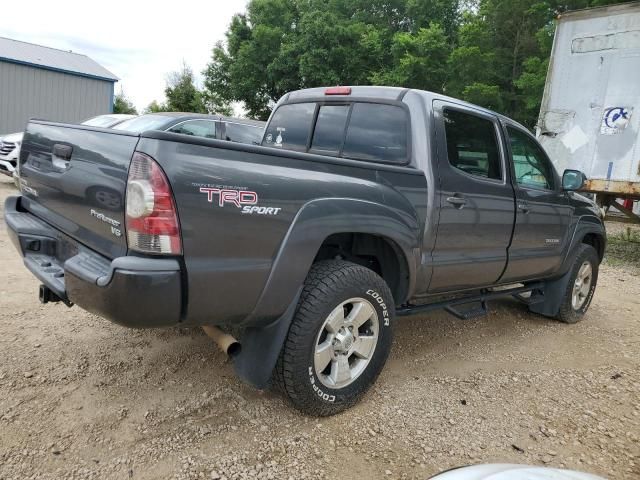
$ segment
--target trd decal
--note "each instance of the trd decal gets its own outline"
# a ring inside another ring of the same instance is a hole
[[[255,205],[258,201],[258,196],[256,192],[250,191],[244,191],[228,189],[224,189],[205,187],[200,187],[199,192],[207,194],[207,200],[210,204],[214,201],[214,197],[217,197],[217,202],[220,207],[222,207],[227,203],[232,204],[239,208],[244,205]]]
[[[280,207],[273,207],[257,206],[258,200],[258,194],[253,191],[228,188],[207,187],[199,187],[199,192],[207,195],[207,201],[210,203],[215,203],[220,207],[227,205],[232,205],[242,209],[241,214],[258,215],[276,215],[281,211]]]

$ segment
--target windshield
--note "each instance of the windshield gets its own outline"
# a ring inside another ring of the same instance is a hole
[[[118,121],[119,119],[118,117],[106,115],[94,117],[81,123],[84,125],[100,127],[107,127]]]
[[[115,126],[114,129],[120,130],[124,130],[138,133],[150,130],[164,129],[163,127],[175,118],[163,115],[155,115],[151,114],[149,115],[145,115],[127,120]]]

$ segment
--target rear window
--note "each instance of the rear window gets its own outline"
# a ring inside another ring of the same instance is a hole
[[[225,125],[225,140],[240,143],[259,145],[262,139],[263,133],[263,128],[258,126],[257,126],[227,122]]]
[[[406,113],[400,106],[361,103],[354,104],[348,128],[343,151],[343,156],[353,158],[394,163],[404,163],[407,158],[407,139],[408,131]]]
[[[309,135],[315,112],[315,103],[300,103],[294,104],[282,105],[277,109],[268,125],[263,144],[269,146],[287,149],[297,151],[306,151]]]
[[[329,104],[319,105],[317,109],[315,103],[303,103],[282,105],[275,112],[269,124],[264,138],[263,145],[293,150],[372,161],[401,164],[406,163],[408,156],[408,119],[406,111],[400,106],[385,104],[355,102],[350,104]]]
[[[311,149],[314,153],[327,154],[338,154],[341,149],[344,136],[344,131],[350,106],[346,105],[324,105],[320,107],[315,127]]]

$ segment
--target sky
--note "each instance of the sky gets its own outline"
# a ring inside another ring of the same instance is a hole
[[[51,0],[2,1],[0,36],[88,55],[121,79],[116,84],[116,94],[121,89],[141,112],[152,100],[163,101],[167,74],[180,69],[184,61],[191,67],[201,83],[202,78],[200,74],[210,60],[212,49],[217,41],[226,39],[224,35],[233,15],[244,11],[248,0],[190,0],[186,1],[112,0],[103,1]]]

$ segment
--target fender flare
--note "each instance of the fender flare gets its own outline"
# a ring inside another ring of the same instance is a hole
[[[583,243],[583,239],[589,234],[594,234],[598,236],[602,243],[602,252],[597,252],[601,260],[606,246],[606,231],[601,219],[594,215],[583,215],[577,220],[572,239],[568,247],[563,261],[559,270],[561,274],[566,273],[570,268],[573,262],[575,252],[577,245]]]
[[[241,337],[242,350],[234,359],[234,365],[237,375],[259,388],[265,388],[268,384],[294,315],[306,276],[322,243],[328,236],[339,233],[364,233],[382,236],[395,242],[405,257],[410,280],[409,291],[414,288],[416,270],[420,260],[419,251],[419,227],[417,219],[414,215],[373,202],[344,198],[330,198],[311,201],[303,206],[296,216],[280,247],[265,286],[253,311],[244,323],[248,326]]]
[[[263,290],[253,310],[244,323],[248,325],[267,324],[280,317],[292,302],[299,287],[303,284],[309,270],[324,240],[331,235],[342,233],[363,233],[381,236],[393,241],[400,249],[405,259],[410,279],[409,292],[414,288],[416,270],[420,260],[419,253],[419,230],[418,221],[415,215],[377,203],[361,200],[345,198],[317,199],[305,204],[297,214],[282,242]]]
[[[602,252],[606,246],[606,231],[600,219],[595,216],[590,215],[586,215],[579,218],[566,254],[560,269],[561,275],[545,282],[544,289],[544,301],[533,303],[528,307],[531,312],[554,318],[558,313],[562,304],[567,287],[570,280],[571,270],[575,257],[576,247],[583,242],[586,235],[593,234],[599,236],[602,242]],[[601,252],[598,252],[599,257],[602,258]]]

